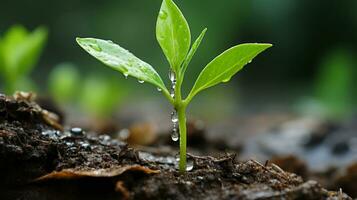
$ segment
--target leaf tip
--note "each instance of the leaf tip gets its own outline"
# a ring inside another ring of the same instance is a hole
[[[77,37],[75,38],[77,43],[80,43],[82,39],[83,38]]]

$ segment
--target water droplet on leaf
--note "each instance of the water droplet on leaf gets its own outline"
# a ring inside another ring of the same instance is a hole
[[[159,17],[164,20],[167,19],[168,14],[164,11],[162,9],[159,14]]]
[[[229,81],[230,81],[231,77],[228,78],[221,81],[225,83]]]
[[[157,90],[157,91],[161,92],[162,90],[162,89],[158,87]]]
[[[101,52],[102,50],[98,44],[89,44],[90,47],[96,51]]]
[[[139,83],[144,83],[144,81],[139,79],[138,80]]]

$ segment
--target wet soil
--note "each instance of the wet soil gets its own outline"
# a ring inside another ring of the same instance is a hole
[[[93,133],[86,133],[79,128],[68,130],[62,127],[55,114],[44,110],[26,96],[20,94],[10,98],[0,94],[0,199],[352,199],[341,191],[337,192],[329,191],[323,188],[315,181],[307,181],[295,174],[286,172],[272,162],[260,163],[254,160],[240,161],[235,154],[223,154],[217,157],[188,155],[189,159],[193,162],[193,169],[184,174],[180,174],[177,170],[176,152],[162,152],[158,150],[139,150],[132,148],[125,143],[111,138],[106,135],[97,136]]]

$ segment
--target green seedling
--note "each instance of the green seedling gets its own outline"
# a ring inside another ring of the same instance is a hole
[[[118,105],[125,95],[125,89],[120,89],[117,79],[102,76],[102,75],[93,74],[86,77],[83,81],[81,87],[81,91],[78,92],[80,105],[85,112],[89,113],[93,116],[103,119],[113,113],[115,111],[114,107]]]
[[[48,90],[51,95],[55,100],[57,102],[63,104],[67,103],[71,101],[76,97],[80,80],[80,75],[78,70],[76,66],[70,63],[62,63],[54,67],[49,76],[48,82],[49,87]]]
[[[76,65],[70,63],[63,63],[54,67],[50,74],[48,79],[49,85],[48,91],[54,99],[54,100],[62,105],[71,105],[77,102],[84,112],[89,114],[94,117],[99,118],[104,118],[112,114],[118,104],[122,100],[126,90],[120,88],[116,78],[110,78],[102,74],[88,75],[85,77],[81,76]]]
[[[353,91],[354,70],[355,62],[352,53],[345,49],[335,49],[324,58],[319,68],[317,79],[315,85],[315,89],[316,97],[322,107],[324,111],[323,114],[331,118],[340,118],[350,114],[353,107],[353,93],[350,91]]]
[[[5,83],[5,89],[8,94],[13,92],[18,89],[25,89],[31,82],[29,78],[27,77],[28,75],[37,63],[47,38],[47,30],[42,27],[36,28],[33,32],[29,33],[24,27],[19,25],[15,25],[8,30],[0,40],[0,73]]]
[[[156,37],[169,63],[170,67],[169,78],[171,82],[170,90],[168,90],[160,76],[152,66],[141,60],[128,51],[111,41],[92,38],[77,38],[78,44],[91,55],[106,65],[124,74],[125,77],[131,76],[137,79],[140,83],[147,82],[156,86],[174,107],[174,111],[172,115],[173,129],[172,138],[175,142],[180,138],[180,155],[179,168],[180,172],[186,172],[186,111],[187,107],[193,98],[200,92],[208,88],[223,82],[227,82],[239,71],[255,57],[260,53],[273,45],[269,44],[248,43],[235,46],[225,51],[214,59],[202,70],[189,94],[184,99],[181,92],[181,88],[186,70],[192,58],[199,46],[207,30],[205,28],[199,36],[191,46],[191,35],[189,25],[181,12],[175,3],[171,0],[164,0],[161,7],[157,20],[156,29]],[[178,129],[180,134],[178,137]]]

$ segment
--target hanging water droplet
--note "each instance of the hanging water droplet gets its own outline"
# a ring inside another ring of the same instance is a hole
[[[170,91],[170,96],[173,98],[175,98],[175,90],[176,86],[174,82],[171,86]]]
[[[157,91],[161,92],[162,90],[162,89],[158,87],[157,90]]]
[[[159,17],[164,20],[166,19],[168,15],[165,11],[161,10],[159,14]]]
[[[123,73],[123,74],[125,78],[126,79],[127,79],[129,74],[127,73]]]
[[[102,50],[98,44],[89,44],[90,47],[96,51],[101,52]]]
[[[174,127],[171,134],[171,138],[174,142],[178,141],[179,137],[178,131],[176,127]]]
[[[227,78],[221,81],[225,83],[226,82],[230,81],[231,77]]]
[[[169,78],[172,83],[176,82],[176,76],[175,72],[171,69],[170,68],[169,72],[168,76],[169,74]]]
[[[171,120],[173,123],[177,123],[178,121],[178,115],[175,109],[171,114]]]
[[[144,81],[139,79],[138,78],[138,82],[142,84],[143,82],[144,84]]]
[[[187,159],[186,166],[186,171],[192,171],[194,167],[194,163],[192,159]]]
[[[251,63],[252,61],[253,60],[249,60],[248,63]]]
[[[170,91],[170,96],[173,98],[175,98],[175,88],[173,86]]]

